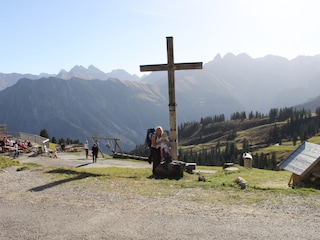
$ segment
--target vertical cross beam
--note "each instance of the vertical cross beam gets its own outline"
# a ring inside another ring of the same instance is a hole
[[[185,70],[198,69],[202,69],[202,62],[188,63],[180,63],[176,64],[174,63],[173,44],[173,37],[167,37],[167,64],[147,65],[140,65],[140,72],[153,71],[168,71],[168,84],[169,104],[170,126],[170,144],[172,156],[173,161],[178,159],[178,137],[177,122],[176,111],[175,88],[175,76],[174,74],[175,70]]]

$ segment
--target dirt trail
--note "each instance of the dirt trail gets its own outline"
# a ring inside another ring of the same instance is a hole
[[[22,163],[28,163],[26,162],[35,163],[48,167],[50,166],[59,167],[83,168],[92,168],[107,167],[114,166],[119,167],[142,168],[151,168],[151,166],[148,162],[144,161],[129,161],[118,159],[110,159],[98,158],[96,163],[93,163],[90,155],[87,160],[84,152],[70,153],[60,152],[58,154],[58,158],[54,158],[44,155],[46,154],[39,155],[36,157],[31,157],[30,158],[31,154],[23,154],[19,157],[18,161]]]
[[[183,188],[169,196],[159,196],[150,197],[129,193],[119,193],[107,190],[117,182],[109,182],[110,186],[105,183],[94,178],[83,178],[72,181],[58,181],[50,174],[46,174],[40,169],[17,171],[15,167],[10,167],[0,174],[0,239],[28,240],[35,239],[113,239],[117,240],[140,239],[166,239],[170,240],[201,239],[278,239],[319,239],[320,230],[319,225],[320,216],[319,212],[320,198],[306,199],[304,195],[291,197],[279,194],[276,204],[267,201],[262,203],[245,205],[238,204],[236,200],[231,205],[220,202],[210,203],[193,201],[192,196],[202,194],[204,190]],[[56,160],[46,157],[29,158],[25,156],[20,157],[20,162],[34,162],[48,166],[88,167],[108,166],[141,167],[152,168],[147,162],[130,162],[118,160],[99,160],[94,164],[80,155],[73,155],[61,153]],[[206,189],[207,193],[216,194],[214,189]],[[148,181],[158,181],[152,178]]]

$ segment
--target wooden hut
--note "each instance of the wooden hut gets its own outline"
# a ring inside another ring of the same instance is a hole
[[[292,174],[288,184],[291,187],[299,186],[306,187],[311,187],[320,188],[320,145],[308,142],[304,142],[293,152],[291,154],[287,159],[280,163],[279,168],[292,172]]]

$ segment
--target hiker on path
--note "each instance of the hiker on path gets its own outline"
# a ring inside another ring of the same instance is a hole
[[[89,148],[88,140],[87,139],[84,145],[85,150],[86,158],[88,158]]]
[[[99,149],[96,143],[94,143],[91,150],[92,150],[92,156],[93,162],[94,164],[97,160],[98,154]]]
[[[19,146],[17,142],[14,144],[15,153],[14,151],[14,158],[13,156],[14,159],[19,157]]]

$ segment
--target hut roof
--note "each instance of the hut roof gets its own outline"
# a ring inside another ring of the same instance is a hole
[[[320,159],[320,145],[312,143],[306,142],[305,142],[299,146],[289,157],[282,162],[280,163],[279,168],[287,170],[297,175],[302,176],[308,172]]]
[[[243,158],[246,159],[251,159],[252,161],[253,158],[251,154],[247,153],[243,153]]]

